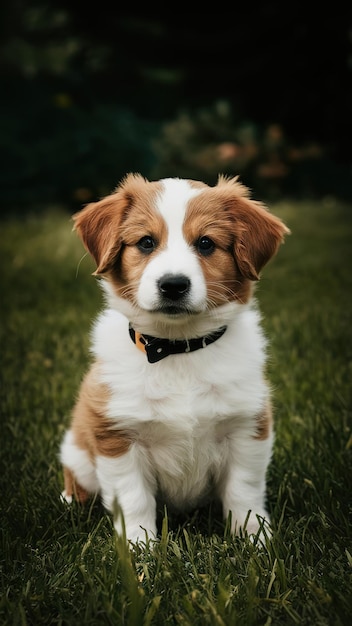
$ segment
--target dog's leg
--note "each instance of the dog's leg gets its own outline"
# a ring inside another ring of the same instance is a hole
[[[72,472],[68,467],[64,467],[64,490],[61,494],[61,498],[69,504],[71,503],[73,498],[74,498],[83,505],[90,496],[88,491],[83,487],[79,483]]]
[[[65,435],[61,445],[60,458],[64,468],[64,479],[65,483],[64,490],[61,495],[62,499],[68,503],[72,502],[73,497],[84,504],[90,494],[98,493],[99,489],[99,485],[97,481],[95,468],[87,452],[76,445],[72,431],[68,430]]]
[[[126,538],[133,542],[146,539],[146,533],[148,538],[154,538],[156,534],[156,502],[155,497],[156,487],[155,482],[149,468],[149,464],[146,456],[138,444],[133,443],[125,453],[118,456],[105,456],[99,455],[96,460],[97,474],[101,488],[102,499],[105,507],[114,514],[114,526],[118,534],[122,536],[125,527]],[[122,513],[123,519],[117,513],[118,509]]]
[[[266,477],[267,468],[271,458],[273,436],[271,432],[265,439],[252,438],[233,445],[232,457],[224,484],[220,492],[225,519],[231,511],[231,529],[234,534],[239,534],[244,530],[250,535],[257,534],[262,525],[263,529],[258,537],[265,544],[265,536],[270,537],[270,519],[265,507]]]

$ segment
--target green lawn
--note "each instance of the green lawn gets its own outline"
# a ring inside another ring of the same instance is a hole
[[[130,553],[114,535],[111,519],[97,500],[85,509],[75,504],[69,510],[58,499],[63,484],[57,451],[88,358],[90,322],[102,305],[101,294],[91,275],[93,266],[71,228],[70,214],[57,210],[21,218],[9,218],[0,222],[1,296],[1,377],[0,502],[1,568],[0,625],[155,625],[280,625],[292,624],[340,626],[350,624],[352,612],[352,542],[351,538],[352,452],[352,207],[331,202],[281,203],[270,208],[284,219],[293,232],[277,256],[264,270],[257,292],[271,346],[268,374],[273,386],[276,421],[276,443],[268,477],[268,505],[274,525],[273,541],[263,551],[244,538],[231,538],[216,508],[198,511],[188,518],[163,517],[161,540],[153,549],[138,546]]]

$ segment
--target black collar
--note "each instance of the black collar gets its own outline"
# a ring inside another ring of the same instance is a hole
[[[228,326],[223,326],[217,330],[202,337],[185,340],[170,340],[163,338],[158,338],[135,331],[130,324],[129,331],[131,339],[142,352],[146,353],[148,361],[154,363],[159,361],[171,354],[176,354],[192,352],[201,348],[204,348],[208,345],[214,342],[222,336],[226,330]]]

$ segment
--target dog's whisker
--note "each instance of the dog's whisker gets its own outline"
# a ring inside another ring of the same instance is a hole
[[[75,276],[77,279],[79,271],[82,261],[88,256],[88,252],[86,252],[81,258],[78,263],[76,269],[76,274]]]

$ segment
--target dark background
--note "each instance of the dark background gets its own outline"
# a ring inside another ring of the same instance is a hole
[[[153,5],[115,5],[103,0],[93,4],[88,2],[4,0],[1,5],[0,24],[1,152],[0,179],[3,211],[61,202],[73,208],[112,190],[127,171],[139,171],[147,177],[177,175],[198,178],[214,184],[218,173],[239,174],[244,182],[269,198],[281,195],[300,197],[337,197],[352,200],[351,171],[351,127],[352,97],[351,13],[347,3],[322,4],[269,2],[207,6],[191,10],[191,4]]]

